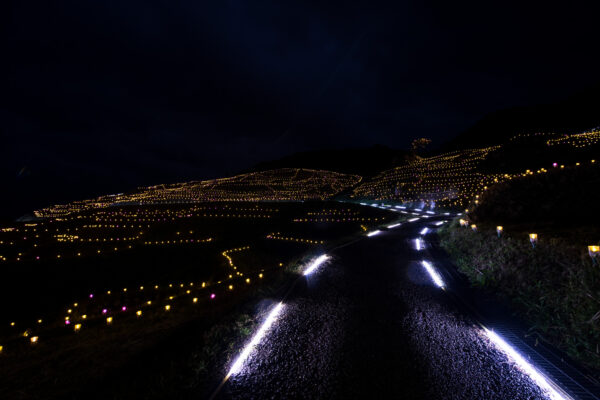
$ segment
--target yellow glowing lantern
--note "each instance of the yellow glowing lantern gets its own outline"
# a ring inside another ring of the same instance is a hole
[[[503,231],[503,227],[501,226],[497,226],[496,229],[498,236],[499,237],[500,237]]]
[[[233,290],[233,285],[229,285],[228,288],[229,290]]]
[[[169,311],[171,307],[170,305],[165,305],[165,311]]]
[[[34,336],[30,338],[30,342],[33,344],[37,343],[39,338],[37,337],[39,336]]]
[[[592,259],[594,265],[595,265],[599,262],[597,260],[600,253],[600,246],[596,245],[592,245],[588,246],[588,252],[590,256]]]
[[[263,274],[261,272],[259,275],[259,278],[263,279],[261,278],[263,278]]]
[[[250,280],[248,277],[246,280],[247,285],[248,284],[250,284]]]
[[[530,241],[533,247],[535,248],[536,245],[538,240],[538,235],[535,233],[530,233],[529,235]]]
[[[142,314],[142,311],[141,310],[137,310],[139,311],[136,311],[136,314],[139,318]]]
[[[80,330],[82,325],[80,324],[75,324],[74,327],[74,331],[76,331],[76,332]]]
[[[193,303],[197,303],[198,299],[199,298],[194,297],[193,299]]]
[[[477,231],[477,227],[476,224],[472,224],[471,227],[471,228],[473,231]]]
[[[111,323],[112,325],[113,317],[107,317],[106,319],[106,323],[110,325]]]

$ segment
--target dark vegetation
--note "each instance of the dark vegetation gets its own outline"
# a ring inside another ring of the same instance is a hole
[[[135,397],[135,392],[152,389],[155,397],[168,396],[193,387],[196,392],[205,390],[225,372],[224,367],[260,317],[257,302],[279,296],[281,288],[297,276],[295,269],[308,257],[360,233],[365,229],[397,218],[386,211],[353,205],[323,202],[305,203],[207,203],[214,214],[269,214],[271,218],[206,217],[200,215],[172,220],[142,221],[144,234],[137,240],[118,244],[118,251],[114,251],[115,242],[100,243],[57,242],[56,235],[77,232],[79,236],[128,237],[140,231],[119,220],[104,222],[114,227],[95,229],[83,228],[97,216],[93,211],[78,218],[42,223],[36,226],[36,247],[22,237],[23,231],[1,232],[0,254],[9,258],[3,265],[3,278],[0,282],[0,300],[7,306],[2,309],[0,332],[1,357],[0,372],[0,398],[79,397],[117,396],[114,388],[126,398]],[[188,212],[189,205],[160,205],[140,208],[136,206],[114,207],[107,210],[118,214],[132,211],[162,214]],[[191,238],[214,238],[211,242],[144,246],[144,241],[187,240]],[[325,241],[318,244],[266,239],[274,231],[286,236]],[[309,213],[337,215],[334,222],[295,222],[297,218],[315,217]],[[233,271],[222,251],[246,246],[250,248],[229,254],[238,270]],[[337,222],[345,214],[371,221]],[[263,211],[234,211],[256,207]],[[29,343],[32,336],[40,336],[36,344]],[[75,323],[83,324],[79,332],[74,332]],[[24,230],[24,223],[11,225]],[[109,316],[114,318],[110,325],[105,322]],[[32,257],[41,254],[40,261]]]
[[[481,203],[468,214],[468,222],[477,224],[477,231],[461,226],[455,221],[440,231],[442,245],[452,257],[460,270],[476,285],[492,291],[508,299],[514,306],[517,312],[531,324],[533,330],[575,359],[596,371],[600,371],[600,267],[592,262],[586,246],[600,244],[600,227],[598,213],[594,210],[600,202],[600,193],[597,189],[600,177],[600,167],[584,165],[532,175],[493,186],[480,197]],[[534,249],[529,239],[529,233],[538,233],[538,241]],[[502,236],[497,236],[496,225],[504,226]]]

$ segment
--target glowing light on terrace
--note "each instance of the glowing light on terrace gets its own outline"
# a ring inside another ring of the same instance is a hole
[[[435,285],[443,289],[445,289],[445,284],[443,280],[439,274],[430,262],[423,260],[422,263],[423,266],[426,270],[430,276]]]
[[[530,241],[533,247],[535,248],[536,245],[538,240],[538,235],[535,233],[530,233],[529,235]]]
[[[227,376],[227,378],[232,375],[239,373],[245,362],[254,349],[259,343],[276,320],[283,308],[283,304],[280,302],[273,308],[259,329],[248,344],[244,348],[231,367]]]
[[[415,250],[420,251],[424,249],[424,247],[421,238],[416,238],[415,241]]]
[[[497,334],[491,330],[484,328],[484,331],[486,335],[495,346],[501,351],[507,355],[509,359],[515,363],[521,371],[530,377],[541,389],[547,393],[552,400],[567,400],[568,398],[562,395],[554,388],[543,374],[542,374],[532,365],[516,350],[513,347]]]
[[[374,230],[376,231],[372,231],[366,234],[368,235],[366,236],[371,237],[379,234],[382,232],[379,230]]]
[[[596,245],[592,245],[588,246],[588,253],[592,259],[594,265],[596,265],[598,261],[597,262],[598,257],[600,254],[600,246]]]
[[[303,275],[307,276],[314,272],[316,269],[330,258],[327,254],[323,254],[311,262],[304,272]]]

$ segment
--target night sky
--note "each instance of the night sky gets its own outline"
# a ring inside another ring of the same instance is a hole
[[[439,146],[490,112],[508,107],[557,101],[598,81],[598,17],[595,9],[551,7],[549,2],[528,6],[486,2],[458,5],[454,2],[337,2],[137,1],[84,1],[34,2],[26,0],[7,4],[2,12],[2,145],[0,150],[3,187],[10,188],[20,207],[45,206],[47,202],[129,189],[141,185],[216,177],[236,173],[259,162],[306,150],[381,145],[405,149],[414,137],[428,136]],[[4,198],[5,207],[22,210]]]

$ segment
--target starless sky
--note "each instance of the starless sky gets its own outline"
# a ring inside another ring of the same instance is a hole
[[[368,146],[378,143],[397,148],[407,147],[413,138],[427,136],[440,145],[491,111],[507,107],[555,101],[598,81],[598,14],[593,10],[567,3],[552,7],[550,3],[510,5],[506,2],[344,1],[121,1],[21,1],[5,4],[2,23],[2,172],[4,182],[31,182],[29,189],[62,191],[77,185],[83,191],[125,190],[138,185],[216,177],[235,173],[256,163],[303,150]]]

